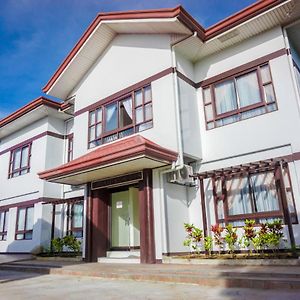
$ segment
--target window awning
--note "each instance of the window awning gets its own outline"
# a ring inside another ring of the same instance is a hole
[[[177,153],[168,149],[164,148],[145,138],[139,135],[137,135],[114,142],[100,147],[70,162],[55,168],[42,172],[38,174],[40,178],[52,182],[75,185],[79,185],[101,179],[134,172],[137,171],[148,168],[156,168],[171,164],[172,162],[177,160]]]

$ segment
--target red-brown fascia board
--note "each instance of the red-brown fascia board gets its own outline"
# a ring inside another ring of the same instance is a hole
[[[148,157],[168,162],[169,163],[177,160],[177,152],[164,148],[151,141],[146,139],[140,135],[136,135],[125,139],[117,141],[114,143],[102,146],[68,163],[55,168],[38,173],[40,179],[49,180],[64,176],[71,176],[79,172],[89,171],[90,169],[114,163],[144,155]]]
[[[56,102],[52,100],[48,99],[44,97],[40,97],[32,101],[18,110],[14,112],[8,116],[0,120],[0,128],[12,122],[21,117],[27,113],[35,109],[40,106],[44,105],[52,108],[59,109],[61,108],[61,103]]]
[[[213,25],[205,30],[205,40],[208,40],[246,21],[284,2],[288,2],[290,0],[260,0],[242,10],[237,13],[232,15],[217,23]]]
[[[47,83],[42,89],[44,93],[48,92],[55,82],[65,69],[91,34],[101,21],[108,20],[126,20],[130,19],[169,18],[173,18],[177,17],[180,22],[193,32],[197,32],[197,36],[203,41],[206,41],[258,15],[279,4],[289,1],[290,0],[262,0],[256,2],[237,13],[219,22],[205,30],[181,5],[174,8],[150,10],[124,11],[120,12],[102,13],[98,14],[71,51]]]

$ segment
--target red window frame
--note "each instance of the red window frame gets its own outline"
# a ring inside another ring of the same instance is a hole
[[[73,149],[74,143],[73,134],[69,134],[71,135],[68,135],[67,144],[68,142],[67,155],[67,162],[71,162],[69,161],[73,160]]]
[[[214,82],[208,85],[203,86],[202,89],[203,103],[206,128],[208,130],[223,126],[254,117],[271,112],[276,111],[278,108],[271,70],[269,62],[239,72],[233,75]],[[234,85],[236,99],[238,99],[237,84],[236,82],[238,77],[249,74],[255,72],[258,80],[259,92],[261,101],[257,103],[243,107],[238,107],[240,101],[237,101],[237,109],[223,113],[217,114],[216,103],[215,86],[219,84],[228,81],[232,81]],[[267,85],[271,85],[272,87],[274,97],[274,101],[268,103],[267,101],[264,89]],[[263,83],[261,69],[266,66],[268,67],[270,80]],[[247,117],[243,117],[243,113],[247,112],[252,111],[261,108],[265,111],[253,116]],[[236,119],[231,121],[227,124],[222,124],[220,126],[217,122],[225,119],[231,117],[236,117]],[[206,111],[206,107],[212,106],[212,119],[208,119]],[[205,98],[205,91],[208,90],[210,94],[210,101],[207,102]]]
[[[26,229],[27,223],[27,219],[28,211],[29,209],[33,209],[33,219],[34,217],[34,206],[29,206],[27,207],[18,207],[17,212],[16,227],[15,236],[15,240],[32,240],[33,231],[33,227],[32,229]],[[20,212],[22,210],[25,209],[24,226],[24,230],[18,230],[19,226],[19,222]],[[27,238],[27,234],[30,234],[30,238]],[[22,238],[18,238],[18,235],[22,235]],[[33,226],[34,228],[34,225]]]
[[[27,174],[28,173],[30,172],[30,163],[31,157],[32,143],[28,143],[30,144],[25,144],[19,147],[12,150],[11,149],[10,155],[9,170],[8,174],[8,178],[12,178]],[[16,168],[14,168],[15,157],[15,153],[18,151],[21,151],[21,154],[19,166]],[[26,159],[27,163],[26,165],[22,167],[23,153],[23,152],[25,148],[28,148],[28,154]]]
[[[5,230],[7,226],[6,226],[7,224],[6,223],[8,219],[7,217],[9,212],[9,210],[0,210],[0,214],[3,214],[4,220],[1,228],[0,229],[0,241],[6,241],[7,239],[7,230]]]
[[[245,214],[229,215],[229,211],[227,197],[226,181],[233,176],[225,177],[225,176],[218,178],[212,178],[212,182],[214,201],[215,216],[217,224],[226,225],[229,223],[234,222],[244,221],[246,219],[252,219],[256,221],[256,224],[260,224],[259,219],[279,218],[284,219],[284,213],[282,205],[281,196],[281,190],[284,185],[281,178],[276,175],[279,167],[275,167],[271,169],[264,172],[261,171],[256,173],[251,174],[247,174],[247,178],[252,175],[262,174],[266,172],[273,172],[275,180],[277,194],[278,198],[279,210],[274,211],[258,212],[254,212]],[[292,221],[293,224],[298,224],[298,220],[295,208],[295,204],[294,197],[293,193],[291,193],[294,209],[295,212],[291,213]],[[289,183],[289,187],[283,192],[289,192],[291,188],[291,183],[289,170],[287,165],[282,168],[286,173]],[[223,210],[224,218],[219,220],[218,211],[218,204],[219,200],[223,202]],[[252,210],[254,211],[255,201],[250,187],[249,187]],[[221,194],[217,194],[217,180],[221,180]],[[235,178],[242,178],[239,176],[235,176]]]
[[[88,137],[88,148],[93,148],[98,146],[133,134],[153,127],[153,121],[152,94],[151,83],[145,86],[136,90],[134,90],[129,93],[118,98],[103,104],[99,107],[90,111],[89,110]],[[120,103],[129,98],[131,98],[132,104],[132,123],[126,126],[120,126]],[[117,122],[117,128],[113,130],[107,131],[105,130],[106,126],[106,107],[112,104],[117,104],[117,114],[118,118]],[[136,119],[136,112],[138,109],[142,109],[143,115],[143,120],[137,124]],[[135,96],[138,92],[142,92],[142,103],[138,105],[135,105]],[[146,114],[146,110],[147,106],[151,106],[151,118],[147,119]],[[150,95],[149,99],[146,99],[145,94],[145,89],[149,89],[148,95]],[[101,126],[101,134],[97,136],[97,126]],[[91,115],[95,113],[95,120],[92,124],[91,119]],[[101,112],[101,120],[99,120],[98,115],[99,110]],[[93,129],[93,135],[96,139],[91,139],[91,132]],[[143,130],[143,125],[146,127]]]

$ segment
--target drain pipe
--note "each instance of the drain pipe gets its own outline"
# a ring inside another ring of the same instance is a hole
[[[175,110],[176,126],[177,139],[178,149],[178,157],[177,161],[173,163],[171,169],[164,170],[159,173],[160,182],[161,204],[162,233],[163,237],[163,250],[167,251],[168,247],[167,246],[167,234],[165,218],[165,205],[163,185],[164,183],[163,176],[174,171],[183,169],[184,165],[183,152],[183,142],[181,126],[180,110],[179,95],[179,91],[177,71],[177,64],[175,51],[175,47],[182,42],[187,40],[192,37],[196,37],[198,32],[194,32],[194,33],[175,42],[171,44],[172,66],[174,71],[173,76],[173,81]]]

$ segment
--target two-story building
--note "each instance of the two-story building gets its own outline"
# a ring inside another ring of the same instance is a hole
[[[163,255],[188,251],[182,244],[185,236],[183,225],[186,221],[202,228],[206,235],[213,224],[242,226],[245,219],[255,219],[257,224],[263,221],[278,218],[284,221],[286,235],[291,245],[299,244],[300,192],[300,140],[297,133],[300,128],[300,3],[295,0],[262,0],[206,29],[180,6],[170,9],[105,13],[97,16],[43,89],[43,93],[63,100],[57,103],[42,97],[0,121],[0,252],[23,252],[38,251],[39,245],[48,246],[52,238],[71,233],[82,240],[83,257],[89,262],[107,256],[135,254],[144,263],[160,262]]]

